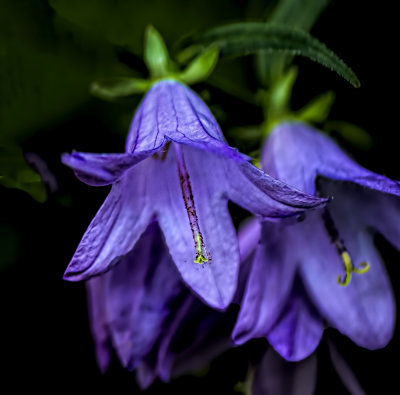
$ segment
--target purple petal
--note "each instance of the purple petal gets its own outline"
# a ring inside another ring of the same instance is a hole
[[[317,359],[315,353],[306,359],[299,362],[288,362],[282,358],[270,347],[266,352],[262,360],[255,373],[252,385],[252,395],[263,395],[267,394],[276,395],[310,395],[314,394],[316,385],[317,367]]]
[[[74,152],[71,154],[63,154],[62,159],[63,164],[73,168],[78,179],[87,184],[93,186],[102,186],[114,183],[123,176],[124,172],[133,166],[145,159],[154,153],[154,150],[140,152],[134,155],[130,154],[98,154],[79,152]]]
[[[212,114],[204,103],[192,90],[181,83],[174,80],[163,80],[154,84],[141,103],[132,122],[126,145],[126,152],[135,153],[159,149],[167,141],[171,141],[192,146],[207,151],[211,151],[238,161],[243,161],[247,158],[225,143],[220,129]]]
[[[254,218],[252,217],[240,225],[238,232],[238,237],[239,249],[241,261],[243,261],[250,257],[250,256],[255,250],[260,240],[261,232],[261,224],[258,218]]]
[[[292,294],[279,319],[267,336],[269,342],[280,355],[289,361],[298,361],[303,359],[312,354],[320,342],[323,332],[323,326],[322,319],[308,298],[299,279],[295,284]]]
[[[292,188],[284,183],[271,177],[247,162],[239,164],[227,160],[221,161],[221,171],[225,171],[225,176],[229,183],[228,195],[231,200],[241,206],[253,213],[266,217],[276,218],[294,215],[302,212],[306,209],[314,208],[322,205],[326,203],[326,199],[322,199],[307,194]]]
[[[344,273],[343,263],[335,247],[331,242],[327,234],[321,217],[316,213],[312,213],[304,223],[302,233],[306,239],[303,243],[308,246],[303,251],[303,257],[301,261],[301,272],[306,286],[315,304],[321,313],[331,325],[349,337],[358,345],[371,349],[384,347],[392,337],[395,318],[395,311],[394,300],[390,283],[382,262],[374,246],[372,237],[365,229],[359,229],[360,225],[356,207],[347,205],[345,199],[335,199],[330,206],[332,217],[355,266],[365,261],[370,264],[370,270],[363,274],[353,274],[351,281],[346,287],[338,285],[337,276]]]
[[[367,189],[352,183],[346,183],[325,179],[321,179],[319,184],[322,192],[326,195],[336,196],[342,203],[345,198],[345,203],[348,208],[347,211],[355,213],[360,228],[371,228],[376,230],[380,233],[394,246],[400,250],[400,223],[398,219],[400,216],[400,199],[396,196]]]
[[[112,270],[104,275],[108,277],[106,302],[109,320],[109,326],[113,342],[123,366],[133,370],[138,364],[151,350],[162,331],[162,324],[169,312],[168,304],[178,295],[182,288],[180,280],[166,249],[157,226],[151,225],[139,241],[134,249]]]
[[[147,187],[148,180],[152,172],[152,163],[150,159],[134,167],[121,181],[114,184],[107,198],[89,226],[80,243],[64,275],[65,280],[76,281],[84,280],[107,271],[132,249],[136,242],[147,226],[153,214],[148,200]]]
[[[191,309],[196,306],[195,302],[196,302],[192,295],[188,294],[186,298],[179,308],[174,314],[168,327],[164,329],[162,338],[158,347],[157,358],[156,370],[161,380],[165,382],[168,382],[170,378],[170,374],[174,356],[169,349],[171,345],[172,340],[179,328],[183,323],[185,319],[190,313]]]
[[[291,290],[296,269],[296,250],[299,246],[295,244],[296,239],[291,236],[296,230],[296,225],[290,225],[286,226],[278,224],[265,222],[262,226],[261,242],[256,251],[247,285],[236,325],[233,332],[233,340],[238,344],[242,344],[252,338],[264,337],[276,322],[289,296]]]
[[[92,335],[94,340],[97,363],[101,372],[104,373],[107,369],[110,363],[111,357],[111,339],[109,331],[107,314],[105,306],[105,283],[103,278],[100,277],[89,280],[86,284],[87,288],[88,306],[90,323]]]
[[[184,202],[179,178],[175,152],[172,149],[165,159],[165,166],[160,167],[157,180],[152,185],[156,188],[153,193],[157,198],[156,202],[158,219],[166,240],[171,255],[184,281],[207,303],[215,308],[222,309],[229,305],[235,292],[239,265],[239,256],[235,229],[232,224],[227,208],[227,201],[220,190],[221,186],[215,185],[225,181],[209,175],[216,169],[209,165],[208,157],[213,155],[185,146],[182,150],[190,180],[196,212],[194,215],[197,219],[202,236],[206,252],[210,255],[210,259],[203,264],[195,263],[196,254],[195,243]]]
[[[184,374],[190,373],[205,367],[218,355],[228,350],[232,345],[230,338],[230,334],[233,326],[233,320],[236,314],[232,310],[222,313],[211,309],[193,297],[189,297],[182,306],[174,317],[165,331],[159,348],[157,365],[160,378],[164,381],[169,381],[171,373],[174,377]]]
[[[283,123],[274,129],[266,143],[263,153],[262,168],[271,175],[310,194],[315,194],[315,180],[318,175],[337,180],[353,182],[366,187],[391,194],[400,195],[400,183],[369,171],[356,163],[330,139],[311,127],[301,123]]]
[[[354,373],[346,361],[331,341],[328,342],[328,343],[331,360],[334,367],[346,388],[347,388],[350,394],[355,395],[365,395],[366,393],[362,388]]]

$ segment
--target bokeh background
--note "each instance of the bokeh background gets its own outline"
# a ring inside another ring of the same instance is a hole
[[[0,186],[0,335],[1,387],[11,383],[14,392],[20,389],[58,392],[62,389],[94,392],[101,390],[116,393],[139,393],[133,374],[125,371],[115,362],[105,375],[101,375],[96,366],[87,315],[84,284],[63,282],[62,275],[84,231],[108,193],[108,188],[93,188],[80,183],[60,161],[61,153],[73,150],[97,152],[121,152],[132,115],[141,97],[114,103],[105,102],[91,96],[89,91],[90,81],[113,76],[146,76],[146,70],[141,59],[144,28],[152,23],[162,34],[172,52],[182,37],[222,23],[262,19],[274,1],[246,0],[142,0],[0,0],[0,143],[18,145],[36,164],[39,156],[49,171],[46,202],[39,202],[23,191]],[[398,66],[393,56],[396,49],[396,23],[393,3],[333,0],[310,31],[350,65],[361,81],[362,87],[356,90],[335,74],[305,59],[296,58],[295,62],[299,67],[299,77],[293,93],[293,108],[299,108],[316,95],[328,90],[336,91],[336,100],[329,119],[352,122],[367,131],[372,138],[372,144],[353,144],[340,136],[336,136],[348,151],[366,167],[395,179],[400,179],[398,139]],[[231,144],[250,152],[258,147],[234,139],[233,127],[259,124],[262,120],[261,110],[250,102],[257,88],[252,56],[243,58],[221,60],[210,80],[192,87],[206,99]],[[399,388],[397,357],[400,351],[400,333],[397,325],[394,338],[385,349],[371,352],[357,347],[334,330],[325,331],[350,364],[368,394],[396,394]],[[244,380],[249,357],[266,345],[255,340],[245,347],[230,351],[213,362],[209,370],[199,375],[175,379],[168,385],[157,383],[146,393],[202,394],[206,391],[222,394],[240,393],[234,389],[236,382]],[[329,360],[326,344],[322,344],[319,351],[317,394],[347,394]],[[384,258],[393,284],[396,300],[400,305],[400,253],[378,237],[376,241]],[[243,212],[233,209],[235,223],[240,221]]]

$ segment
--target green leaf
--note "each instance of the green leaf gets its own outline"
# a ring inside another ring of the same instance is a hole
[[[228,56],[240,56],[252,54],[261,51],[268,51],[273,52],[278,51],[293,55],[300,55],[308,58],[334,71],[351,83],[355,87],[359,87],[360,83],[357,77],[351,69],[336,55],[323,44],[306,32],[302,30],[280,25],[276,25],[261,23],[246,22],[227,25],[211,29],[200,37],[201,42],[205,44],[215,44],[219,46],[222,55]]]
[[[268,22],[276,24],[288,25],[299,28],[305,31],[309,31],[319,16],[331,1],[329,0],[281,0],[268,20]]]
[[[14,188],[22,190],[26,192],[39,202],[44,202],[46,199],[46,191],[44,186],[41,181],[40,175],[31,169],[26,162],[21,149],[16,146],[0,146],[0,184],[8,188]]]
[[[322,94],[315,98],[300,110],[296,114],[296,118],[302,121],[306,122],[310,122],[321,123],[325,121],[329,115],[330,111],[335,99],[335,94],[333,91],[329,91]]]
[[[324,125],[324,129],[328,134],[336,133],[340,135],[344,139],[354,146],[362,150],[367,151],[370,149],[373,143],[373,139],[365,130],[354,124],[342,121],[329,121]]]
[[[95,96],[105,100],[112,101],[130,96],[134,94],[142,93],[148,90],[150,84],[148,80],[143,79],[127,78],[114,78],[100,81],[96,81],[91,84],[91,93]]]
[[[304,31],[309,32],[317,19],[330,2],[330,0],[280,0],[268,19],[268,23],[289,26],[294,28],[298,28]],[[293,61],[293,56],[287,54],[277,53],[271,54],[267,52],[261,52],[256,55],[256,64],[258,73],[261,80],[265,85],[269,85],[285,71]]]
[[[215,45],[208,48],[190,63],[186,68],[179,76],[184,82],[190,85],[191,84],[197,83],[207,79],[214,69],[217,63],[219,53],[219,49]]]
[[[145,42],[144,59],[147,66],[153,78],[159,78],[168,75],[169,54],[163,39],[159,32],[151,25],[146,28],[145,38]]]

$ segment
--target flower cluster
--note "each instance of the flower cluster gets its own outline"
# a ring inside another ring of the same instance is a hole
[[[400,229],[398,225],[400,184],[365,169],[356,163],[331,140],[304,123],[286,122],[279,124],[266,140],[261,159],[261,170],[251,164],[249,158],[227,144],[217,123],[206,105],[190,88],[174,79],[165,78],[153,84],[137,109],[127,138],[125,154],[98,154],[79,152],[64,155],[62,159],[84,183],[96,186],[112,185],[110,193],[86,231],[65,273],[65,279],[72,281],[87,280],[91,323],[100,369],[105,372],[114,350],[125,369],[136,370],[139,383],[144,389],[157,378],[168,382],[169,377],[197,368],[228,348],[245,343],[252,338],[266,337],[273,348],[287,361],[301,361],[312,354],[320,342],[324,328],[332,326],[361,346],[371,349],[383,347],[392,337],[395,320],[394,296],[384,266],[373,242],[374,232],[378,232],[399,249]],[[228,211],[228,200],[242,207],[255,216],[237,234]],[[253,385],[255,394],[278,384],[257,373]],[[258,371],[265,365],[282,366],[272,350],[265,355]],[[306,371],[315,375],[313,362],[305,362]]]

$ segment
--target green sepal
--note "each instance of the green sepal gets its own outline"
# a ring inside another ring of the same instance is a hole
[[[268,113],[267,115],[277,117],[281,116],[283,112],[287,111],[289,108],[293,86],[297,78],[298,72],[297,67],[292,67],[289,71],[278,80],[274,82],[273,86],[271,88],[268,92],[267,97],[268,98],[267,103],[264,103],[265,109]]]
[[[164,41],[160,34],[153,26],[149,25],[146,29],[145,36],[144,60],[150,72],[152,78],[154,79],[166,77],[168,75],[169,57],[168,51]]]
[[[0,184],[8,188],[12,188],[19,189],[27,193],[37,201],[42,203],[46,201],[47,196],[45,188],[41,181],[41,176],[28,166],[23,155],[21,148],[14,146],[0,146]]]
[[[303,108],[296,112],[296,118],[304,122],[321,123],[325,121],[328,117],[332,106],[335,100],[336,94],[332,91],[328,91],[318,96],[312,100],[305,106]]]
[[[219,50],[217,46],[209,47],[197,57],[187,66],[183,72],[179,74],[179,78],[184,82],[189,85],[203,81],[210,75],[216,66],[219,54]]]
[[[112,101],[122,98],[125,98],[132,95],[142,93],[147,91],[150,85],[149,81],[144,79],[126,78],[113,78],[109,79],[100,81],[94,81],[91,85],[91,93],[95,96],[105,100]]]
[[[222,56],[243,56],[256,53],[260,51],[269,51],[273,52],[278,51],[292,55],[300,55],[308,58],[334,71],[351,83],[355,87],[359,87],[360,83],[357,77],[351,69],[336,55],[322,43],[306,32],[302,30],[282,25],[263,23],[246,22],[227,25],[211,29],[200,37],[200,41],[206,44],[215,44],[219,46]]]

